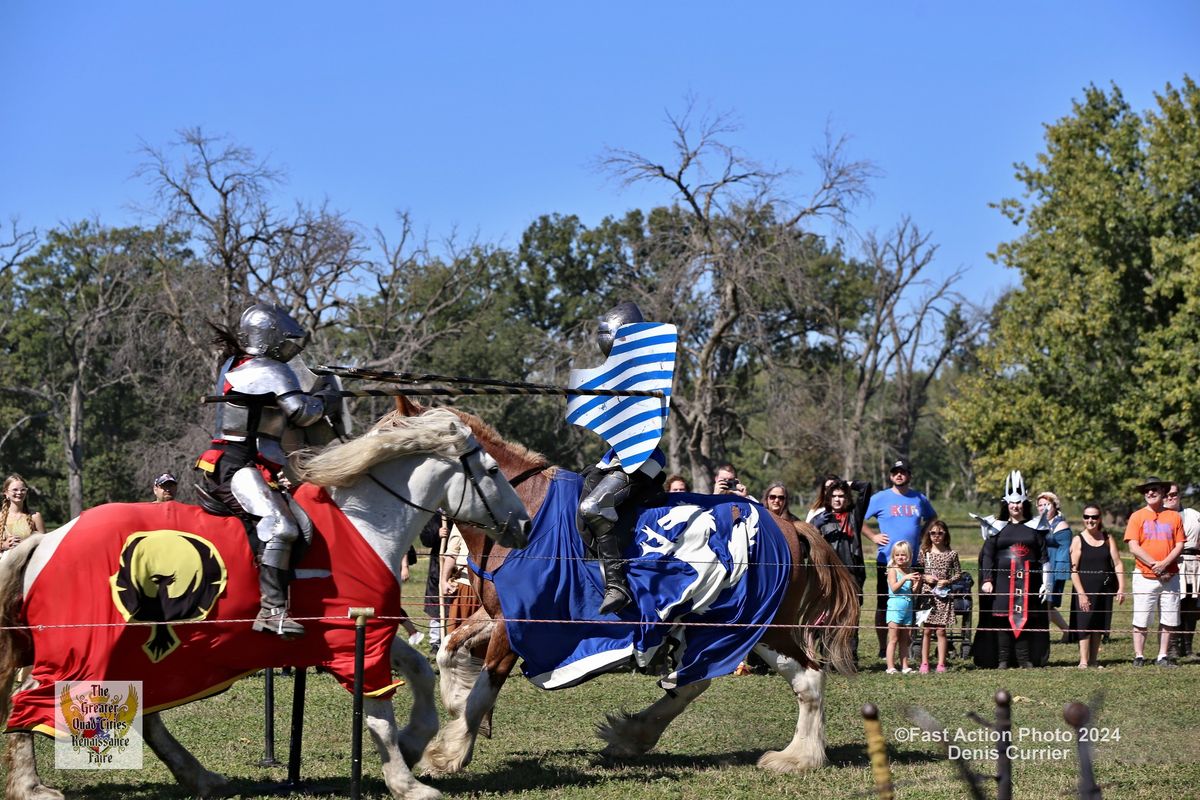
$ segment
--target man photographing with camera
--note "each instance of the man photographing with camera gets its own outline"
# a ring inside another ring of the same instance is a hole
[[[714,480],[714,494],[735,494],[749,498],[748,490],[737,477],[736,470],[732,464],[726,463],[718,467]]]

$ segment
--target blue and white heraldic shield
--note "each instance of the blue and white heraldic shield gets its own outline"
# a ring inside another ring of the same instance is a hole
[[[664,397],[626,396],[610,397],[568,394],[567,422],[596,432],[614,449],[624,472],[633,473],[650,457],[659,443],[668,414],[678,338],[676,326],[663,323],[644,322],[623,325],[616,331],[613,346],[605,363],[597,368],[570,371],[568,389],[655,390],[663,392]]]

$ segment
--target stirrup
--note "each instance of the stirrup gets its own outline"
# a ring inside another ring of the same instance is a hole
[[[294,639],[305,635],[305,629],[301,624],[288,616],[286,608],[272,608],[262,607],[252,625],[252,630],[280,636],[285,639]]]
[[[627,588],[617,585],[611,585],[606,587],[605,595],[599,609],[600,614],[611,614],[619,612],[632,602],[632,594]]]

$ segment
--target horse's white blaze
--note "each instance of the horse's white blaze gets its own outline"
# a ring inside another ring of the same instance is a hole
[[[818,768],[826,764],[824,718],[824,674],[820,669],[804,668],[798,662],[790,657],[776,652],[760,642],[753,649],[788,682],[798,702],[798,715],[794,737],[787,747],[780,751],[768,751],[758,760],[758,766],[778,772],[795,772]]]

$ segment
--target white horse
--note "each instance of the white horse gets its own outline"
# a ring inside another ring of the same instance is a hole
[[[313,457],[302,470],[307,481],[326,488],[329,497],[394,575],[398,603],[401,563],[412,541],[437,508],[445,509],[454,518],[483,527],[499,542],[523,547],[528,539],[529,515],[491,456],[480,447],[468,428],[455,415],[439,408],[416,418],[388,420],[363,436]],[[439,797],[440,792],[416,779],[410,769],[437,731],[438,719],[434,703],[434,676],[425,658],[398,636],[391,639],[391,667],[405,678],[413,694],[413,707],[407,726],[398,731],[391,700],[365,697],[366,723],[382,760],[384,780],[393,797],[420,800]],[[18,704],[22,692],[37,689],[39,620],[29,618],[22,606],[35,580],[56,553],[77,546],[83,536],[69,537],[73,528],[86,535],[88,513],[50,534],[31,537],[0,563],[0,716],[7,720],[13,699],[10,689],[16,668],[34,663],[33,675],[17,691]],[[204,768],[168,731],[158,713],[148,713],[143,720],[143,737],[180,783],[201,798],[219,794],[226,785],[225,778]],[[42,783],[37,773],[31,731],[23,730],[9,734],[7,798],[11,800],[50,800],[64,795]],[[147,509],[152,504],[137,504],[130,512],[140,515],[176,512]],[[139,676],[122,674],[113,678],[132,680]],[[8,627],[30,625],[29,632]],[[197,651],[196,658],[216,655]],[[186,634],[180,648],[189,647]]]

